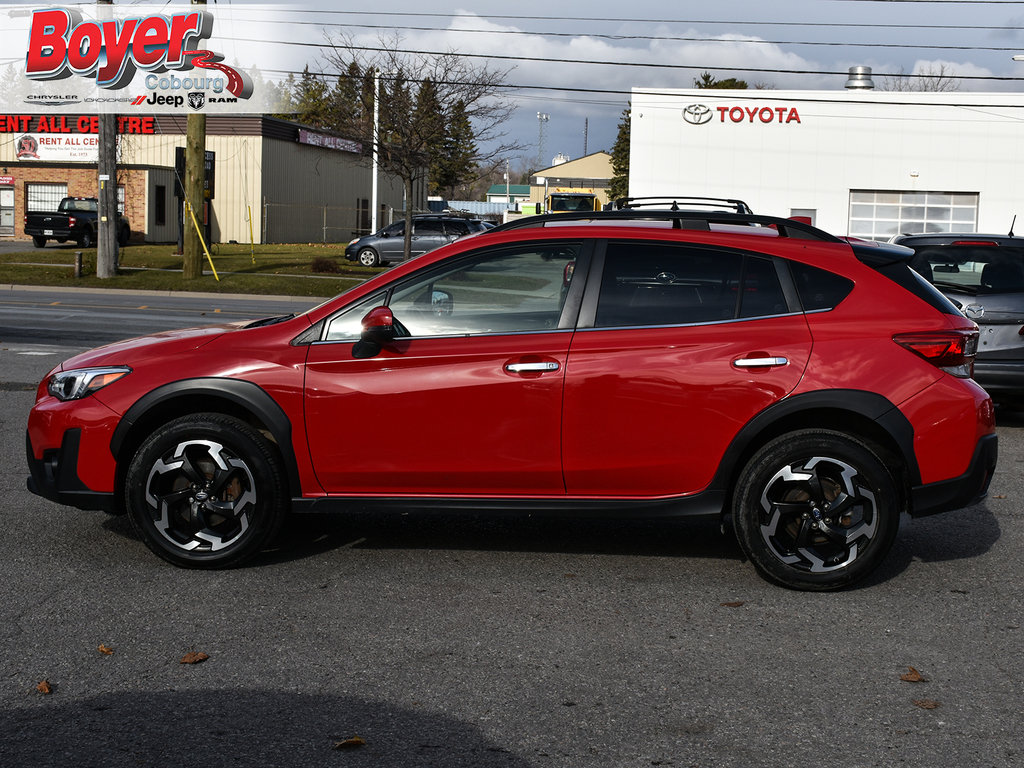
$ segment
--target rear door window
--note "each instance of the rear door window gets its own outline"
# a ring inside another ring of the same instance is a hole
[[[595,327],[657,326],[703,323],[786,314],[789,310],[772,258],[739,252],[668,243],[610,242],[607,247],[602,281],[595,319]]]

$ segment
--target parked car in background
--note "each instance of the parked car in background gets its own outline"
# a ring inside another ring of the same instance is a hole
[[[1009,235],[953,234],[898,235],[892,241],[915,250],[910,265],[938,288],[968,317],[978,323],[980,334],[974,377],[996,400],[1011,403],[1024,403],[1024,238]]]
[[[487,228],[481,220],[441,215],[417,215],[412,218],[413,227],[410,257],[418,256],[469,234],[483,231]],[[354,239],[346,246],[345,257],[349,260],[356,260],[364,266],[374,267],[404,261],[404,246],[405,224],[404,219],[395,222],[370,235]]]
[[[394,267],[303,314],[186,330],[120,342],[78,355],[53,369],[40,384],[26,429],[30,490],[61,503],[126,513],[151,551],[180,567],[219,568],[243,563],[267,546],[291,513],[386,507],[420,515],[439,507],[471,511],[616,515],[628,519],[700,514],[735,530],[741,547],[760,573],[776,583],[803,590],[833,590],[866,577],[887,556],[904,512],[919,516],[965,507],[985,495],[998,455],[990,396],[970,378],[978,328],[907,264],[911,251],[886,245],[861,246],[787,219],[718,212],[616,211],[527,216]]]
[[[64,197],[59,204],[56,212],[28,212],[25,216],[24,233],[31,236],[36,247],[45,247],[47,241],[52,239],[59,243],[75,240],[83,249],[95,246],[98,226],[98,202],[96,198]],[[128,244],[131,233],[128,219],[118,213],[117,220],[117,240],[119,245],[124,246]]]

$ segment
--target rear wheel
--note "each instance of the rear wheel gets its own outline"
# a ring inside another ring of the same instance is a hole
[[[262,434],[240,420],[220,414],[200,414],[178,418],[159,429],[143,442],[131,461],[126,478],[126,504],[131,521],[149,548],[163,559],[183,567],[212,569],[237,565],[266,547],[278,530],[287,510],[287,493],[277,449]]]
[[[45,246],[47,241],[47,237],[37,236],[33,236],[32,239],[35,247],[41,248]]]
[[[124,247],[128,245],[130,238],[130,228],[126,226],[122,226],[119,231],[117,240],[119,246]]]
[[[91,229],[86,228],[82,233],[79,239],[79,245],[83,248],[91,248],[94,243],[94,237]]]
[[[378,267],[381,263],[380,258],[376,251],[370,248],[362,248],[358,254],[358,259],[361,265],[368,267]]]
[[[864,578],[881,562],[892,546],[899,528],[900,502],[893,477],[875,451],[865,443],[842,433],[823,430],[802,430],[778,437],[761,448],[746,465],[736,490],[733,512],[737,535],[741,546],[762,575],[774,582],[796,589],[822,591],[840,588]]]

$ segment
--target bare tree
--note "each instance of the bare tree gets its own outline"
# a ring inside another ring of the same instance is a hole
[[[901,67],[897,74],[881,78],[881,90],[907,92],[913,91],[926,92],[951,92],[960,90],[960,83],[951,67],[944,63],[938,63],[915,68],[914,72],[909,74]]]
[[[335,41],[326,56],[328,65],[336,74],[330,76],[372,78],[375,73],[379,76],[379,119],[375,122],[367,117],[372,111],[374,94],[363,91],[362,104],[342,118],[336,129],[367,147],[377,147],[381,169],[403,179],[406,200],[411,200],[414,184],[427,176],[433,155],[442,151],[449,136],[451,112],[457,107],[469,122],[473,130],[472,151],[466,161],[480,167],[492,165],[521,147],[507,139],[501,128],[513,114],[514,106],[501,94],[507,72],[476,64],[455,53],[414,53],[403,50],[401,36],[379,37],[379,45],[372,47],[357,46],[347,35]],[[411,206],[407,204],[405,214],[405,254],[407,259],[411,250],[412,215]]]

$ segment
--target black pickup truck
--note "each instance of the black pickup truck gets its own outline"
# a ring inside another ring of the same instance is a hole
[[[61,200],[57,212],[30,212],[26,214],[24,232],[31,236],[36,247],[44,247],[48,239],[52,239],[59,243],[75,240],[83,249],[95,246],[98,222],[98,203],[97,198],[66,197]],[[128,220],[119,214],[117,220],[117,239],[120,246],[127,245],[131,233]]]

